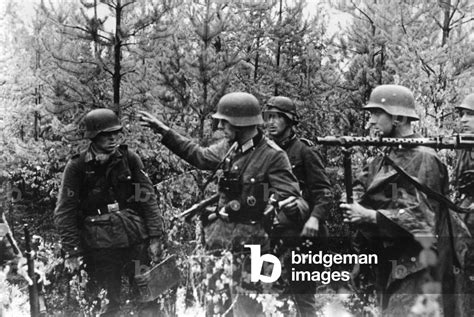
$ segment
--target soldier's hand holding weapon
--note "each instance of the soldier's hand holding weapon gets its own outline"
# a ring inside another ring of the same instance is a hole
[[[344,203],[340,204],[340,208],[343,209],[344,217],[344,222],[359,223],[376,223],[376,210],[368,209],[356,202],[351,203]]]

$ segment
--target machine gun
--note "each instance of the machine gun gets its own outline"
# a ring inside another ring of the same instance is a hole
[[[401,148],[411,148],[419,146],[424,146],[437,149],[470,149],[474,148],[474,134],[460,134],[450,137],[444,137],[414,138],[396,138],[374,137],[363,137],[343,136],[337,137],[331,136],[316,138],[315,143],[336,146],[341,146],[345,148],[349,148],[355,146],[370,146],[387,147],[385,146],[393,147],[395,146]]]
[[[347,202],[351,203],[353,202],[352,177],[352,168],[350,147],[356,146],[396,147],[401,148],[412,148],[420,146],[424,146],[436,149],[470,149],[474,148],[474,134],[459,134],[454,136],[448,137],[408,138],[365,137],[341,136],[340,137],[330,136],[316,138],[315,143],[332,146],[338,146],[343,147],[344,182],[346,190]]]

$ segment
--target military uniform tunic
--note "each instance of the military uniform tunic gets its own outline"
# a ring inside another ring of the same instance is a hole
[[[70,159],[65,169],[57,205],[54,215],[56,224],[61,237],[64,250],[71,255],[80,254],[89,246],[84,245],[81,236],[81,229],[83,225],[83,221],[86,216],[95,215],[102,213],[107,213],[107,205],[117,202],[120,209],[130,208],[137,212],[144,220],[150,237],[159,237],[163,235],[163,221],[159,212],[154,191],[151,182],[143,170],[143,164],[138,156],[134,152],[123,147],[113,153],[107,163],[101,164],[95,160],[90,149]]]
[[[324,238],[327,234],[327,230],[324,221],[328,214],[330,209],[332,193],[330,182],[324,168],[320,154],[315,149],[313,145],[309,140],[297,138],[294,133],[287,138],[276,143],[284,150],[285,150],[289,158],[293,172],[297,178],[301,189],[303,198],[308,202],[311,215],[319,220],[319,227],[318,238],[312,239],[314,242],[312,246],[306,247],[299,237],[299,232],[293,232],[297,236],[289,238],[285,243],[289,244],[286,252],[298,249],[303,253],[310,251],[314,253],[320,250],[325,250],[327,244]],[[301,316],[313,316],[316,310],[316,300],[315,296],[317,283],[310,281],[311,282],[291,281],[291,271],[287,271],[290,290],[294,297],[297,308]],[[322,266],[314,265],[302,265],[294,267],[296,270],[305,271],[321,271],[325,269]],[[287,258],[287,267],[292,266]]]
[[[218,205],[218,211],[233,199],[240,204],[239,210],[232,215],[229,222],[219,219],[206,227],[206,243],[209,248],[233,248],[252,241],[266,243],[266,236],[259,221],[271,194],[275,194],[277,200],[283,200],[291,196],[301,197],[298,182],[292,173],[290,164],[285,152],[272,141],[264,137],[260,131],[257,136],[237,148],[222,165],[223,169],[238,180],[239,189],[233,193],[224,192],[221,187],[220,192],[221,196]],[[204,148],[171,130],[163,136],[162,143],[179,156],[198,168],[205,170],[212,170],[219,166],[230,146],[228,142],[224,140],[210,147]],[[299,213],[294,215],[293,220],[300,223],[306,220],[308,216],[308,211],[306,202],[299,200]]]
[[[86,295],[93,296],[102,288],[106,288],[108,301],[107,314],[115,314],[120,305],[121,278],[124,271],[132,281],[134,271],[134,263],[148,265],[150,261],[147,252],[147,237],[160,237],[164,236],[163,220],[159,212],[154,191],[151,182],[143,170],[143,164],[138,156],[125,146],[121,146],[104,162],[98,160],[91,145],[89,149],[71,158],[67,164],[64,173],[58,201],[54,214],[55,222],[61,237],[63,250],[71,256],[83,255],[89,276],[88,291]],[[119,219],[125,214],[126,209],[128,217]],[[127,224],[140,224],[136,226],[125,225],[125,219]],[[103,224],[98,222],[104,217]],[[131,218],[134,222],[128,222]]]
[[[301,189],[303,197],[308,203],[310,208],[311,216],[315,217],[321,220],[325,219],[330,209],[332,193],[331,185],[325,170],[320,154],[314,148],[309,140],[297,138],[294,134],[287,139],[277,143],[288,155],[292,168],[292,170],[298,180]]]
[[[206,248],[211,251],[220,250],[227,250],[232,252],[232,285],[229,296],[232,300],[223,302],[222,307],[215,303],[207,303],[208,314],[221,314],[228,310],[231,304],[234,316],[262,316],[261,304],[250,297],[246,296],[247,292],[258,293],[262,291],[253,283],[247,284],[241,273],[245,271],[249,274],[249,249],[244,248],[244,244],[259,244],[262,248],[262,252],[268,252],[269,240],[261,224],[263,212],[271,194],[277,200],[283,200],[291,196],[301,197],[298,183],[291,171],[291,167],[285,152],[273,142],[264,137],[260,130],[256,136],[239,146],[235,143],[231,146],[227,140],[222,140],[214,145],[205,148],[171,130],[163,135],[162,143],[179,156],[200,169],[211,170],[221,167],[224,173],[225,182],[220,182],[219,190],[220,196],[217,211],[232,205],[239,207],[229,210],[229,220],[219,218],[205,227]],[[289,216],[294,223],[302,223],[308,218],[308,208],[307,203],[300,199],[298,212]],[[218,290],[213,290],[214,294],[218,294]]]
[[[466,208],[470,207],[474,202],[474,149],[460,150],[454,172],[455,184],[457,190],[458,198],[457,204],[461,207]],[[462,308],[463,312],[463,316],[474,316],[474,238],[474,214],[466,214],[464,220],[471,234],[471,238],[468,242],[468,249],[465,256],[463,275],[463,290],[459,293],[465,293],[465,301]]]

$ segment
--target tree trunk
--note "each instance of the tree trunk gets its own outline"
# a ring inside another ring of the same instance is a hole
[[[204,27],[203,40],[203,48],[201,54],[201,63],[200,68],[203,87],[203,93],[202,97],[203,101],[202,109],[203,109],[199,115],[200,124],[198,133],[201,140],[203,139],[204,135],[204,124],[206,111],[208,108],[208,88],[209,80],[207,70],[207,53],[209,45],[209,41],[210,15],[210,0],[206,1],[206,16],[203,27]]]
[[[451,12],[451,0],[444,0],[444,2],[441,6],[443,11],[443,15],[442,36],[442,41],[441,45],[443,46],[446,44],[449,37],[451,17],[450,18]]]
[[[97,9],[97,0],[94,0],[94,23],[96,24],[96,28],[98,24]],[[98,58],[98,38],[96,37],[93,44],[94,44],[94,58]],[[98,35],[98,29],[96,29],[95,32],[97,32],[97,37]]]
[[[278,40],[277,47],[276,64],[276,68],[277,72],[279,72],[280,60],[281,56],[281,47],[282,43],[280,37]],[[279,19],[278,23],[280,27],[281,26],[282,18],[282,0],[280,0],[279,7]],[[278,83],[279,82],[275,83],[274,95],[277,96],[278,94]]]
[[[121,47],[122,43],[121,24],[121,15],[122,11],[121,0],[117,0],[117,4],[115,9],[116,13],[116,25],[114,47],[114,62],[113,85],[113,97],[114,107],[119,118],[121,117],[120,97],[121,65]]]
[[[258,78],[259,57],[260,41],[260,36],[257,36],[256,43],[256,54],[255,59],[254,76],[254,83],[256,83]],[[261,18],[261,15],[260,13],[259,18],[258,28],[260,31],[262,22]]]

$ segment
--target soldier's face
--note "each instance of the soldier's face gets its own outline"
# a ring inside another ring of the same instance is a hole
[[[394,125],[393,122],[393,117],[381,109],[374,109],[370,111],[370,118],[368,123],[368,127],[370,128],[373,133],[379,136],[390,137],[392,133]]]
[[[276,137],[277,138],[283,135],[284,131],[286,130],[288,126],[287,122],[284,117],[284,116],[276,112],[269,112],[264,116],[266,123],[267,129],[270,136],[274,138]]]
[[[464,109],[461,112],[461,123],[462,131],[465,133],[474,133],[474,110],[470,110]]]
[[[237,135],[236,132],[236,128],[227,121],[222,119],[220,119],[218,125],[218,129],[223,131],[225,137],[232,141],[235,141]]]
[[[97,150],[103,153],[112,153],[116,148],[119,144],[120,136],[120,131],[115,131],[113,132],[109,132],[101,133],[94,138],[93,142]]]

